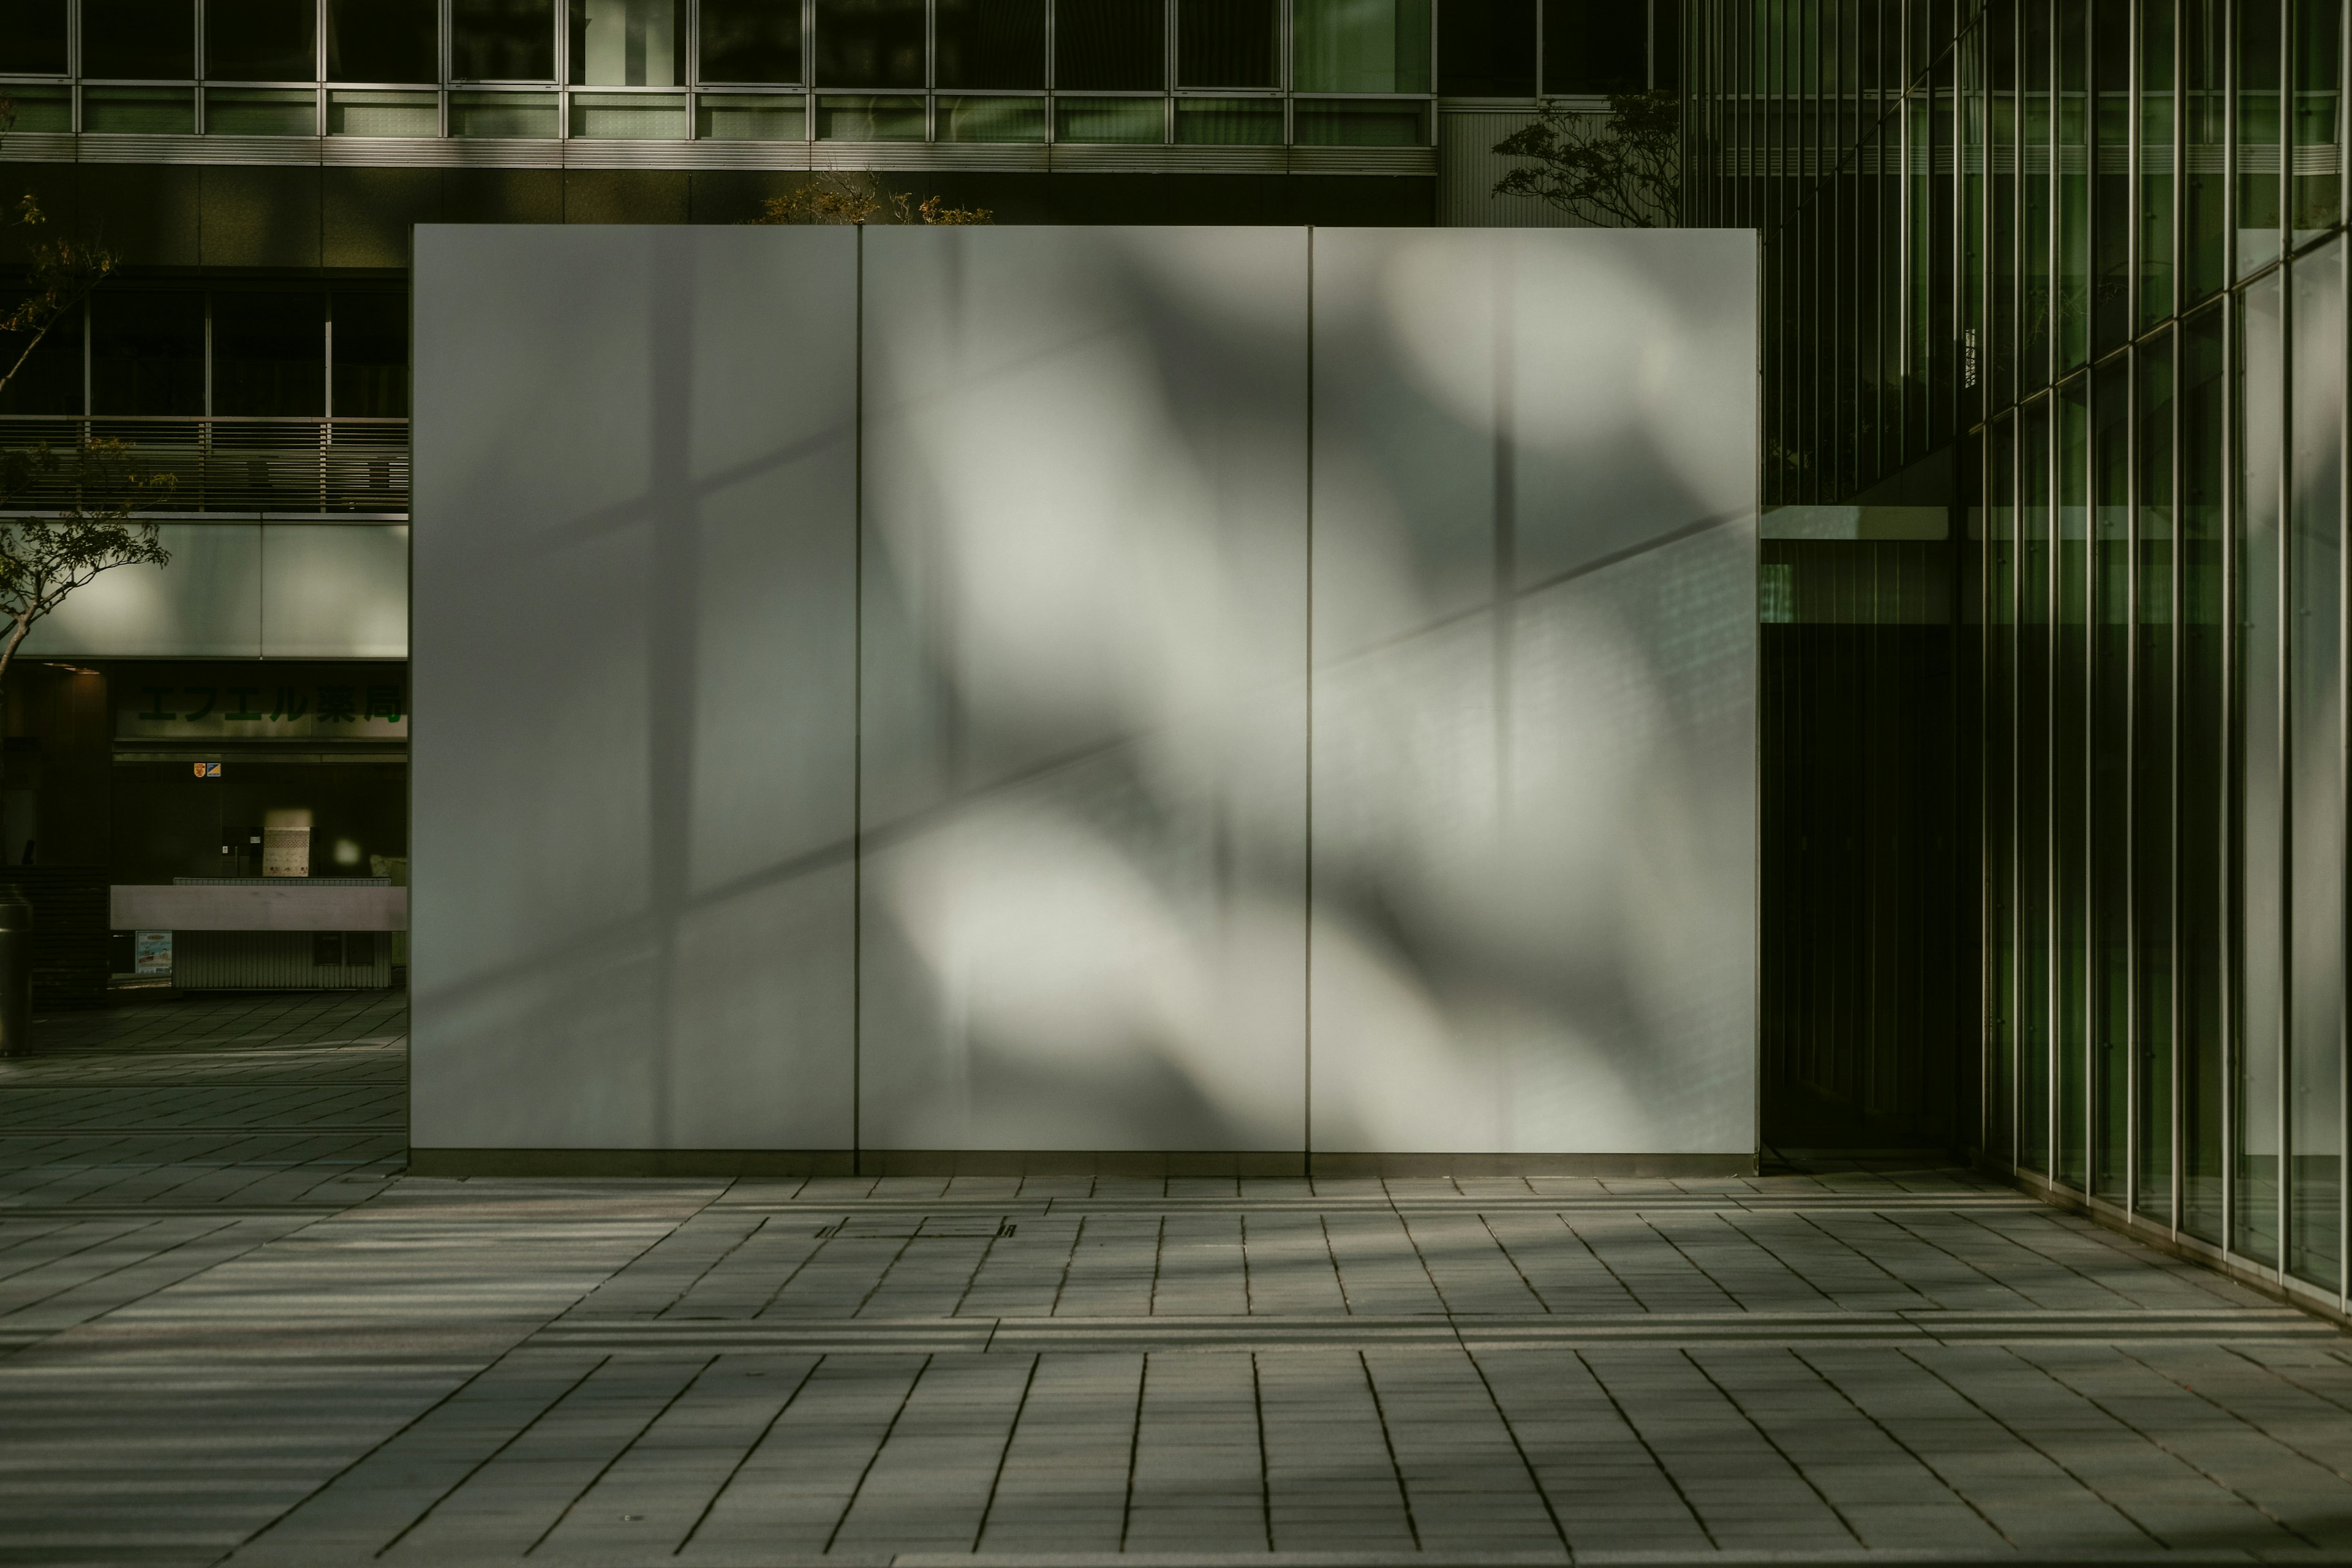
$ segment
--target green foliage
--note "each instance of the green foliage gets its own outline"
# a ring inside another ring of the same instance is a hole
[[[1514,169],[1496,183],[1494,195],[1533,195],[1587,221],[1633,227],[1666,226],[1675,222],[1678,203],[1680,130],[1678,99],[1671,90],[1611,95],[1606,116],[1546,109],[1536,121],[1494,145],[1496,153],[1527,161],[1534,166]]]
[[[762,216],[751,221],[763,225],[992,225],[994,216],[990,209],[949,207],[936,195],[916,205],[910,193],[891,191],[871,172],[838,173],[824,173],[784,195],[765,200]]]

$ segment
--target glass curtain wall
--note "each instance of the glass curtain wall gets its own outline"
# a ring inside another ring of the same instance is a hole
[[[1958,943],[1975,968],[1979,1156],[2338,1305],[2347,1305],[2347,490],[2346,0],[1958,0],[1950,7],[1830,0],[1696,0],[1685,19],[1686,222],[1755,226],[1764,240],[1766,507],[1871,507],[1949,463],[1955,640],[1973,940]]]

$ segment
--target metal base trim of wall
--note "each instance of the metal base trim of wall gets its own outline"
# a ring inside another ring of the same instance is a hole
[[[2080,1215],[2166,1255],[2197,1265],[2276,1300],[2334,1323],[2352,1328],[2352,1313],[2337,1297],[2269,1268],[2249,1262],[2206,1243],[2051,1182],[2036,1173],[1979,1159],[1974,1167],[2055,1208]]]
[[[408,1175],[421,1177],[678,1177],[866,1175],[958,1176],[1057,1175],[1198,1176],[1303,1178],[1310,1173],[1308,1155],[1288,1151],[1087,1151],[790,1150],[469,1149],[410,1148]],[[1756,1175],[1759,1159],[1748,1153],[1372,1153],[1342,1152],[1312,1154],[1311,1174],[1327,1178],[1402,1176],[1607,1176],[1684,1178]]]

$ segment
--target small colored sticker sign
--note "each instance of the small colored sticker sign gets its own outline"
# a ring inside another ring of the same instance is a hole
[[[218,762],[198,762],[192,764],[194,777],[200,779],[218,779],[222,777],[222,763]]]

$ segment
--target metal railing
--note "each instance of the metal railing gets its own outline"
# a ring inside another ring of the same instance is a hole
[[[88,441],[112,440],[126,444],[129,468],[142,475],[172,475],[173,489],[153,494],[139,510],[160,514],[254,513],[310,516],[405,516],[409,507],[409,420],[377,418],[0,416],[0,449],[24,449],[44,445],[65,459],[35,475],[20,492],[0,499],[0,510],[16,513],[51,512],[73,503],[78,474],[72,454]]]

